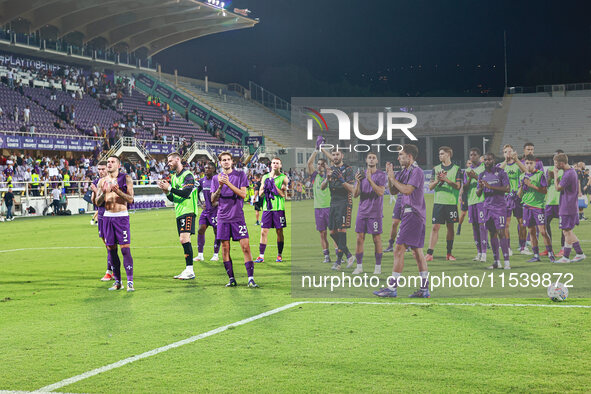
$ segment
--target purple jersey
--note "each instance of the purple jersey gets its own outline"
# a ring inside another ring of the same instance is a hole
[[[383,196],[379,196],[373,189],[368,180],[365,178],[361,180],[360,200],[357,217],[360,218],[379,218],[383,217]],[[377,186],[386,186],[387,182],[387,177],[385,172],[378,170],[370,177]]]
[[[578,178],[575,171],[572,167],[569,169],[564,171],[562,178],[559,185],[563,188],[560,192],[559,215],[563,216],[570,215],[578,215]]]
[[[225,222],[244,221],[243,200],[231,190],[229,186],[223,185],[219,199],[218,212],[218,222]],[[248,179],[245,172],[233,170],[229,175],[228,173],[229,182],[237,188],[248,187]],[[219,187],[219,183],[218,179],[219,175],[215,175],[212,179],[211,184],[211,190],[216,191]]]
[[[211,188],[213,177],[209,179],[205,176],[199,180],[199,190],[203,192],[205,203],[205,208],[202,210],[207,214],[215,213],[217,210],[217,206],[213,207],[211,200],[211,193],[212,195]]]
[[[499,167],[494,167],[491,173],[487,169],[479,175],[478,179],[486,181],[489,185],[497,187],[505,186],[509,186],[509,180],[506,172]],[[495,209],[506,211],[505,193],[497,191],[484,187],[483,193],[485,197],[484,202],[484,207],[491,210],[497,210]]]
[[[400,198],[403,209],[409,207],[422,218],[424,223],[426,219],[426,208],[424,196],[424,172],[415,161],[411,166],[404,170],[401,175],[399,181],[404,184],[414,186],[415,190],[410,195],[400,194],[399,198]]]

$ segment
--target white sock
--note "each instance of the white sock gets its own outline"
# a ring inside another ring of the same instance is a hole
[[[253,276],[249,276],[248,279],[248,281],[252,281],[250,280],[254,281],[254,277]]]
[[[481,259],[482,258],[486,259],[487,255],[486,253],[482,253],[481,255]]]
[[[259,258],[264,259],[264,254],[259,254]]]
[[[112,276],[113,272],[112,270],[107,270],[106,272],[107,274],[111,274]]]
[[[357,268],[360,269],[362,269],[362,264],[357,264]]]
[[[198,253],[198,256],[196,257],[203,258],[203,253]]]

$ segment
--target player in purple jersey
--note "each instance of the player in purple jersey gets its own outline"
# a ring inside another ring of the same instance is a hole
[[[381,275],[382,246],[381,239],[383,215],[383,197],[387,180],[387,175],[382,171],[377,169],[378,158],[374,153],[368,153],[366,160],[367,167],[365,171],[358,172],[355,177],[356,181],[353,196],[355,198],[359,197],[360,201],[357,214],[355,230],[357,234],[356,254],[357,266],[353,273],[355,275],[363,273],[362,263],[364,251],[365,234],[372,234],[374,245],[375,266],[374,275]]]
[[[98,178],[93,181],[91,185],[92,194],[91,199],[93,203],[96,207],[97,215],[97,221],[99,238],[100,238],[105,242],[102,228],[103,224],[103,218],[105,210],[104,205],[98,206],[96,204],[96,198],[98,194],[98,190],[97,186],[99,181],[107,175],[106,167],[107,161],[101,161],[97,164]],[[113,275],[110,253],[108,253],[108,247],[107,249],[107,268],[106,272],[101,281],[109,281],[115,279]]]
[[[573,230],[575,226],[579,224],[578,207],[579,183],[577,175],[575,171],[568,163],[568,157],[565,153],[561,153],[554,156],[554,175],[554,179],[559,179],[558,171],[563,170],[564,172],[559,183],[556,184],[556,190],[560,192],[559,213],[559,225],[565,236],[565,241],[563,257],[556,261],[558,263],[567,263],[581,261],[586,257],[582,250],[578,239]],[[575,257],[571,261],[570,254],[573,247],[576,253]]]
[[[400,196],[399,195],[396,199],[393,211],[392,220],[393,218],[390,234],[389,243],[388,247],[383,252],[394,252],[394,245],[398,231],[398,228],[401,220],[402,208]],[[388,187],[391,195],[395,195],[396,193],[393,188],[393,180],[400,180],[403,170],[395,172],[393,164],[390,162],[386,162],[386,171],[388,179]]]
[[[484,194],[485,198],[483,203],[484,221],[490,233],[491,245],[494,257],[494,262],[488,269],[501,268],[499,253],[499,242],[501,247],[504,259],[504,269],[510,269],[509,252],[509,243],[505,232],[507,211],[505,199],[505,195],[509,190],[509,180],[505,171],[495,165],[495,156],[491,153],[487,153],[484,158],[485,170],[478,176],[478,184],[476,193],[479,197]]]
[[[409,297],[416,298],[430,298],[428,275],[429,276],[428,268],[423,251],[425,235],[426,215],[426,208],[424,196],[424,171],[417,165],[418,148],[411,144],[405,144],[397,157],[404,171],[399,181],[394,178],[392,188],[394,192],[400,194],[402,209],[402,216],[394,254],[394,260],[392,276],[388,278],[388,286],[373,293],[380,297],[397,297],[398,280],[404,267],[404,253],[409,246],[417,263],[421,280],[420,288]]]
[[[233,270],[233,265],[230,254],[230,240],[239,241],[244,257],[248,280],[248,287],[254,288],[258,287],[254,280],[254,265],[251,254],[248,232],[243,210],[243,203],[247,193],[248,179],[246,173],[234,169],[232,155],[228,152],[221,152],[218,157],[223,172],[212,178],[211,190],[215,190],[211,197],[212,204],[218,203],[217,230],[217,238],[221,241],[223,262],[229,279],[227,287],[237,286]]]
[[[118,290],[122,289],[121,278],[121,263],[119,258],[117,245],[120,246],[127,278],[127,292],[134,291],[133,272],[133,260],[130,250],[130,232],[129,217],[127,209],[128,205],[133,203],[134,199],[133,182],[130,176],[120,172],[121,165],[120,160],[117,156],[109,156],[107,160],[107,175],[98,182],[98,195],[96,201],[98,206],[104,204],[105,208],[105,212],[103,218],[103,229],[105,242],[109,250],[115,281],[114,285],[108,290]]]
[[[211,185],[214,175],[216,175],[216,169],[213,163],[207,162],[204,168],[205,176],[199,180],[199,184],[198,188],[200,201],[203,209],[199,218],[198,241],[198,255],[194,259],[194,261],[200,261],[204,260],[203,253],[205,242],[205,234],[208,226],[212,228],[214,235],[214,253],[210,261],[218,261],[219,259],[218,255],[220,246],[220,242],[217,238],[217,216],[218,206],[213,204],[211,201]],[[201,198],[203,195],[203,201]]]

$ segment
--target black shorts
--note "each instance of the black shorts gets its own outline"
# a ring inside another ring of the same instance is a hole
[[[182,233],[186,233],[195,234],[195,222],[196,216],[193,212],[189,214],[182,215],[176,218],[177,224],[177,228],[179,235]]]
[[[460,207],[462,212],[463,210],[464,212],[468,211],[468,208],[467,199],[462,199],[462,202]]]
[[[433,224],[437,224],[456,223],[458,222],[458,213],[457,206],[455,205],[434,204],[433,208],[432,221]]]
[[[263,207],[263,203],[264,199],[263,197],[259,197],[259,200],[254,202],[254,209],[257,211],[261,211]]]
[[[330,206],[329,221],[329,230],[336,230],[351,227],[352,205],[345,203]]]

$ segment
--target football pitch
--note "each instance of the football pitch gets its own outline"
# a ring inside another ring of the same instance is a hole
[[[125,391],[130,392],[377,392],[422,391],[426,392],[489,391],[585,392],[589,390],[591,357],[591,299],[575,292],[563,303],[552,303],[545,295],[545,289],[525,298],[438,297],[436,290],[428,300],[409,301],[406,292],[397,299],[361,298],[293,298],[290,226],[287,230],[283,263],[275,263],[275,235],[270,233],[265,262],[254,266],[259,289],[246,288],[246,274],[238,244],[231,245],[238,288],[224,288],[227,278],[222,262],[211,262],[213,236],[210,229],[206,234],[205,262],[195,263],[196,280],[178,281],[171,278],[185,267],[172,210],[139,211],[131,216],[131,237],[136,293],[106,291],[110,284],[100,281],[106,266],[106,252],[88,215],[23,219],[1,224],[0,272],[0,390],[14,391],[99,392]],[[474,253],[470,224],[466,221],[454,248],[458,266],[470,264]],[[257,256],[260,228],[255,226],[253,207],[245,206],[253,258]],[[591,224],[583,222],[576,230],[586,254],[591,255]],[[385,202],[383,243],[387,244],[392,206]],[[313,222],[312,201],[288,203],[286,208],[308,209]],[[589,260],[566,266],[577,275],[588,270]],[[445,233],[442,228],[435,256],[441,257],[445,251]],[[384,254],[384,274],[391,272],[392,253]],[[531,256],[513,255],[512,266],[521,266]],[[408,254],[405,270],[416,272],[416,266]],[[365,254],[373,257],[373,246],[367,236]],[[308,253],[321,261],[321,249],[317,246]],[[366,273],[373,269],[373,259],[365,258]],[[555,222],[554,249],[558,251],[558,230]],[[353,252],[354,243],[351,229],[348,244]],[[315,245],[318,236],[309,234]],[[197,239],[191,239],[196,252]],[[429,210],[432,196],[427,196]]]

